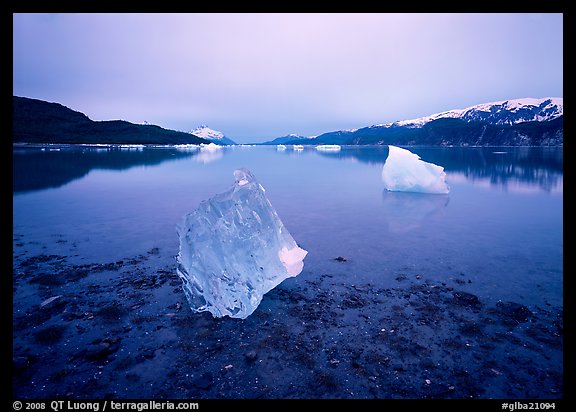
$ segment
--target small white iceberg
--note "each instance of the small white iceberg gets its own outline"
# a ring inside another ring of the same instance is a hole
[[[302,145],[295,145],[297,144],[293,145],[293,150],[296,151],[302,151],[304,150],[304,146]]]
[[[418,155],[409,151],[409,150],[389,145],[389,154],[382,169],[382,179],[387,190],[392,191],[399,191],[425,193],[435,193],[442,194],[449,193],[449,187],[445,181],[446,174],[443,167],[420,160]]]
[[[222,149],[222,146],[214,143],[210,143],[208,144],[201,144],[200,146],[201,150],[206,151],[214,151]]]
[[[279,144],[278,146],[277,144],[277,149],[278,151],[282,151],[286,150],[286,146],[281,144]]]

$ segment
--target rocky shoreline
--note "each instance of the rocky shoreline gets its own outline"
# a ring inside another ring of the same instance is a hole
[[[58,398],[81,399],[389,399],[559,399],[563,397],[563,320],[561,307],[529,307],[513,302],[488,303],[466,290],[468,282],[465,276],[450,283],[419,275],[398,273],[395,287],[381,288],[371,284],[350,284],[339,274],[302,272],[297,278],[289,279],[267,294],[258,309],[246,319],[214,318],[209,313],[193,314],[189,309],[174,267],[158,247],[140,255],[113,262],[77,264],[67,255],[22,253],[17,243],[13,260],[13,397],[20,399]],[[334,264],[347,265],[345,257]]]

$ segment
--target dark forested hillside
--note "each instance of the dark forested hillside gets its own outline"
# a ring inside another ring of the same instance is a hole
[[[189,144],[210,143],[209,141],[188,133],[166,129],[153,125],[140,125],[121,120],[101,121],[93,121],[82,113],[70,109],[58,103],[51,103],[35,99],[13,96],[13,114],[12,135],[14,143],[88,143],[111,144]]]
[[[563,145],[563,115],[553,120],[525,122],[512,125],[499,125],[476,122],[468,122],[460,119],[444,118],[432,121],[420,127],[390,126],[372,126],[350,131],[329,132],[307,141],[302,140],[286,143],[308,144],[395,145],[468,146],[559,146]]]

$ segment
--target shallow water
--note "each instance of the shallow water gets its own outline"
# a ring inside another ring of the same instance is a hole
[[[386,192],[381,179],[381,171],[387,155],[387,147],[344,148],[339,152],[321,152],[308,147],[300,152],[289,148],[281,152],[274,147],[233,147],[217,151],[179,150],[172,148],[153,148],[123,149],[76,147],[14,148],[14,172],[13,223],[15,256],[46,254],[63,254],[79,261],[108,263],[158,247],[166,265],[170,265],[179,249],[175,226],[184,214],[194,209],[201,201],[225,190],[233,183],[233,171],[241,166],[250,169],[266,189],[266,193],[285,225],[299,244],[308,251],[304,272],[309,279],[330,271],[342,272],[350,284],[368,282],[384,287],[390,286],[398,274],[412,275],[424,273],[441,281],[451,281],[465,275],[472,292],[492,301],[511,300],[523,303],[561,305],[563,266],[563,148],[409,148],[425,160],[445,167],[450,194],[440,195]],[[346,257],[347,265],[338,266],[333,259],[338,256]]]

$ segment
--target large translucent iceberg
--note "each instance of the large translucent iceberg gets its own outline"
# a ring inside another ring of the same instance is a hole
[[[449,193],[449,187],[445,181],[446,174],[443,167],[430,163],[422,161],[419,156],[405,149],[389,145],[389,154],[382,169],[382,179],[387,190],[392,191],[400,191],[426,193]]]
[[[296,276],[302,271],[307,251],[300,248],[284,226],[265,194],[265,190],[247,169],[239,169],[234,172],[235,183],[229,190],[202,202],[196,210],[186,215],[176,227],[180,240],[180,249],[177,259],[177,272],[183,283],[183,289],[193,312],[210,311],[214,317],[228,316],[243,319],[252,314],[262,300],[263,295],[287,278]]]

